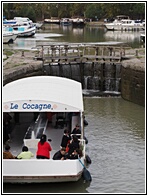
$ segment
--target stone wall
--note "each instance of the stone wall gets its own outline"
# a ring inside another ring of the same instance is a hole
[[[144,106],[145,106],[145,59],[140,59],[134,58],[136,59],[133,59],[125,61],[122,62],[121,81],[121,94],[123,99],[127,100],[139,105]]]
[[[137,58],[133,58],[129,60],[122,61],[122,66],[118,66],[116,67],[121,67],[121,95],[123,99],[127,100],[142,106],[145,106],[145,58],[139,58],[141,57]],[[18,52],[13,55],[5,61],[3,63],[3,85],[20,78],[36,75],[43,75],[43,70],[42,61],[38,61],[34,60],[34,58],[35,54],[30,52],[25,52],[25,56],[22,56],[21,52]],[[100,75],[99,74],[99,67],[97,64],[92,70],[92,66],[90,73],[93,71],[92,77],[94,77],[95,79],[95,88],[96,90],[96,85],[98,88],[98,79],[97,81],[97,86],[96,84],[96,76]],[[72,72],[74,74],[75,70],[76,69],[72,69],[72,71],[68,73],[69,72],[65,72],[65,77],[67,77],[67,75],[71,74],[71,78],[73,78]],[[86,70],[83,70],[83,74],[87,76],[90,76],[86,74]],[[117,73],[116,71],[116,77],[119,77]],[[81,79],[78,79],[83,83]],[[48,75],[52,75],[51,73]],[[97,67],[98,69],[95,68]],[[84,83],[83,86],[84,88]]]

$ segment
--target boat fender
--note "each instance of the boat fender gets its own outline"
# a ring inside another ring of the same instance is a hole
[[[87,126],[88,124],[88,123],[84,118],[84,126]]]
[[[85,167],[83,170],[82,176],[85,181],[92,181],[92,178],[90,173]]]
[[[86,162],[87,164],[91,164],[92,162],[89,156],[87,154],[85,158],[86,160]]]
[[[85,144],[88,144],[88,140],[84,135]]]
[[[81,164],[82,164],[83,168],[82,176],[85,181],[90,182],[92,181],[92,178],[90,173],[86,168],[85,166],[80,159],[81,158],[78,159]]]

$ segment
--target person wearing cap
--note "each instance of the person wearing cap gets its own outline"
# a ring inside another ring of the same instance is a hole
[[[39,159],[50,159],[50,151],[52,151],[52,148],[50,144],[49,143],[48,141],[47,143],[47,138],[45,134],[44,133],[41,137],[40,141],[38,143],[38,148],[36,154],[36,158]]]
[[[54,160],[65,160],[66,158],[66,148],[64,147],[62,148],[54,154],[53,159]]]
[[[29,151],[27,146],[23,146],[22,151],[17,157],[19,159],[29,159],[35,155],[33,153]]]
[[[10,151],[10,146],[8,145],[5,146],[5,151],[3,153],[3,159],[14,159],[17,158],[13,155],[12,154]]]

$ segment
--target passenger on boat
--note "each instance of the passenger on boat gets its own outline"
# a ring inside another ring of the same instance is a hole
[[[4,113],[3,116],[3,126],[4,130],[3,128],[4,134],[4,145],[5,143],[6,142],[11,140],[12,125],[11,121],[12,119],[12,118],[8,113]]]
[[[38,143],[38,148],[36,154],[36,158],[39,159],[50,159],[50,152],[52,149],[51,145],[47,142],[47,138],[45,134],[44,133],[41,137],[40,141]]]
[[[54,160],[63,160],[67,159],[66,152],[66,148],[64,147],[62,148],[54,154],[53,159]]]
[[[71,133],[72,134],[76,134],[78,138],[80,139],[81,130],[80,129],[78,123]],[[78,134],[79,135],[77,135],[77,134]]]
[[[75,150],[80,148],[78,137],[76,135],[72,135],[72,139],[69,145],[68,146],[69,150],[68,151],[68,156],[71,155],[74,151]]]
[[[10,146],[8,145],[5,146],[5,151],[3,153],[3,159],[14,159],[17,158],[13,155],[12,154],[10,151]]]
[[[61,148],[64,147],[66,148],[69,143],[71,139],[70,133],[66,128],[64,131],[64,134],[62,138],[61,144]]]
[[[79,149],[75,149],[72,154],[70,154],[66,157],[69,159],[78,159],[80,157],[81,159],[82,155],[82,151]]]
[[[23,146],[22,151],[17,157],[19,159],[32,159],[30,158],[34,156],[34,154],[30,151],[29,151],[27,146]]]

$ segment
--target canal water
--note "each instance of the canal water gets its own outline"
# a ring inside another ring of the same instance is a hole
[[[3,191],[5,193],[37,193],[45,194],[44,193],[50,194],[55,193],[96,193],[100,194],[115,193],[145,193],[145,180],[146,176],[145,167],[145,111],[144,107],[132,103],[124,100],[121,98],[114,98],[84,97],[85,117],[89,124],[85,128],[85,134],[88,140],[86,151],[90,158],[91,158],[92,164],[87,168],[91,174],[92,178],[92,183],[85,183],[82,179],[78,182],[43,184],[22,184],[18,185],[14,184],[4,184]]]
[[[54,193],[63,194],[81,193],[85,194],[90,193],[106,194],[111,193],[111,194],[124,193],[145,193],[146,183],[145,146],[145,108],[124,100],[120,97],[105,97],[107,98],[92,96],[94,97],[85,97],[84,99],[85,117],[89,124],[85,129],[85,134],[88,140],[87,148],[86,150],[92,161],[92,163],[88,168],[92,177],[92,182],[88,183],[84,182],[83,179],[77,182],[45,184],[4,184],[3,189],[3,193],[24,194],[30,193],[41,194],[50,194]],[[52,25],[46,30],[39,30],[33,38],[20,38],[16,39],[15,43],[7,45],[8,44],[3,45],[3,48],[16,49],[30,49],[34,50],[39,44],[45,44],[59,42],[71,42],[75,43],[82,42],[92,42],[115,41],[124,42],[134,48],[141,47],[142,43],[140,40],[140,32],[114,32],[108,31],[104,28],[92,27],[78,28],[64,27]]]
[[[34,37],[28,38],[17,38],[13,44],[4,44],[3,47],[5,49],[30,49],[34,50],[37,46],[38,45],[44,44],[59,43],[67,42],[76,43],[83,43],[87,42],[91,43],[102,42],[109,42],[113,41],[118,42],[123,42],[129,46],[133,48],[136,48],[143,47],[143,43],[141,42],[140,37],[141,32],[139,31],[122,31],[124,32],[118,31],[107,31],[105,27],[92,27],[76,28],[72,28],[72,26],[49,25],[48,25],[46,25],[46,29],[44,30],[38,30],[35,35]]]

